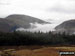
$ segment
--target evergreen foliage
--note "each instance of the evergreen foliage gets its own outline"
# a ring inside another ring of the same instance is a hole
[[[46,33],[38,32],[39,33],[35,32],[34,33],[30,32],[19,32],[13,31],[15,32],[7,33],[0,32],[0,45],[3,46],[3,45],[6,46],[10,45],[8,46],[17,45],[15,46],[22,45],[75,45],[75,35],[69,35],[64,33],[62,34],[58,33],[60,34],[54,34],[51,32]]]

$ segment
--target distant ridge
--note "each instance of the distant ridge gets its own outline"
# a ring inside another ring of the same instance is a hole
[[[66,21],[55,27],[56,31],[59,32],[65,32],[71,34],[75,34],[75,19],[70,20]]]
[[[45,24],[49,22],[46,22],[37,18],[32,17],[30,16],[18,14],[13,14],[8,16],[4,19],[0,18],[0,31],[5,32],[10,32],[15,30],[20,27],[22,27],[26,29],[31,27],[30,23],[31,23],[35,24],[33,23]]]

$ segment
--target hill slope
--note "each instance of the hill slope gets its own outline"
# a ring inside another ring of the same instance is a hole
[[[31,27],[31,23],[34,23],[32,24],[36,23],[43,24],[48,23],[44,21],[30,16],[17,14],[12,14],[14,15],[10,15],[4,19],[0,18],[0,31],[5,32],[10,32],[15,30],[20,27],[25,28],[30,28]]]
[[[65,31],[67,33],[74,34],[75,32],[75,20],[69,20],[67,21],[66,21],[55,27],[56,31],[59,32],[64,32]]]
[[[9,21],[5,19],[0,18],[0,31],[3,32],[8,32],[12,31],[12,28],[14,28],[16,25],[10,21]],[[15,29],[13,29],[13,30],[14,30]]]

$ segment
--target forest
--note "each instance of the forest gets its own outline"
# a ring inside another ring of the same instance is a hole
[[[14,46],[27,45],[75,45],[75,35],[71,35],[65,34],[65,32],[61,34],[60,33],[56,34],[54,34],[51,32],[44,33],[39,31],[40,32],[33,32],[35,33],[31,32],[17,32],[16,31],[8,33],[0,32],[0,46]]]

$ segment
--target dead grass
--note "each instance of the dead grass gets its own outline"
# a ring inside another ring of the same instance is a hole
[[[60,50],[65,51],[63,50],[70,51],[75,51],[75,47],[52,47],[46,46],[48,47],[40,46],[20,46],[16,49],[15,47],[16,51],[15,56],[59,56],[59,52]]]

